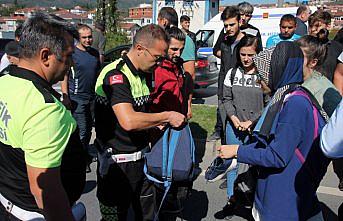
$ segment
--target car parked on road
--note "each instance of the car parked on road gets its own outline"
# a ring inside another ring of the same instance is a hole
[[[13,39],[8,39],[0,38],[0,60],[2,57],[5,52],[4,52],[6,44],[9,42],[15,40]]]
[[[217,58],[212,55],[205,55],[197,53],[195,64],[195,89],[201,88],[205,88],[217,82],[219,70],[217,66]],[[126,45],[121,45],[106,51],[104,57],[105,55],[105,65],[109,64],[110,62],[114,61],[122,56],[123,52],[128,52],[131,46],[130,44]]]

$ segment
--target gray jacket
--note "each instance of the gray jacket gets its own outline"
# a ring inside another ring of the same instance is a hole
[[[265,104],[268,99],[263,93],[261,86],[257,81],[258,79],[256,74],[245,74],[242,68],[231,68],[227,73],[224,82],[223,93],[223,97],[222,108],[224,108],[225,114],[224,119],[233,115],[237,116],[240,121],[245,121],[250,120],[253,122],[257,121],[261,114]]]

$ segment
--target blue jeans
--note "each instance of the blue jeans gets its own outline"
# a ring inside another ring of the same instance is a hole
[[[226,131],[226,144],[236,144],[240,145],[241,144],[245,141],[248,136],[248,132],[240,131],[236,129],[230,120],[228,122],[227,120]],[[228,200],[232,195],[233,197],[234,187],[234,183],[237,176],[237,173],[239,164],[237,164],[236,168],[227,173],[227,194]]]
[[[88,150],[88,146],[91,138],[91,132],[93,124],[91,109],[93,103],[93,99],[88,99],[80,98],[76,96],[70,96],[73,108],[72,109],[72,114],[77,123],[79,129],[79,133],[81,142],[86,150]]]

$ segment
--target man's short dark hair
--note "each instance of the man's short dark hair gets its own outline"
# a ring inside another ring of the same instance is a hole
[[[315,22],[320,21],[326,24],[327,25],[329,25],[331,22],[332,17],[330,13],[326,11],[320,9],[320,10],[315,11],[314,13],[309,16],[309,18],[308,22],[310,27],[314,25]]]
[[[133,46],[136,46],[137,44],[141,44],[146,47],[147,47],[151,46],[154,42],[154,40],[162,40],[166,42],[167,43],[169,42],[169,38],[168,38],[167,34],[163,28],[157,25],[153,24],[148,24],[150,25],[146,25],[137,30],[136,34],[135,35],[133,38]]]
[[[99,20],[95,22],[95,28],[96,28],[103,32],[105,31],[105,22],[103,20]]]
[[[224,10],[221,15],[221,20],[224,21],[231,18],[236,18],[238,22],[240,19],[240,13],[238,7],[234,6],[227,6]]]
[[[62,60],[62,53],[69,45],[67,36],[73,37],[78,39],[78,33],[75,27],[61,18],[55,15],[50,15],[46,13],[42,12],[38,12],[31,17],[26,20],[23,25],[19,45],[20,43],[20,57],[31,58],[38,54],[41,49],[46,48],[50,49],[51,53],[55,54],[57,59]]]
[[[296,24],[296,20],[295,16],[294,16],[291,14],[286,14],[282,16],[280,20],[280,26],[281,24],[281,23],[285,21],[289,22],[292,21]]]
[[[182,23],[182,22],[186,21],[190,22],[190,17],[186,15],[182,15],[180,18],[180,22]]]
[[[169,21],[171,25],[176,26],[178,26],[178,17],[177,13],[174,8],[168,7],[164,7],[162,8],[161,8],[158,14],[158,18],[163,19],[163,18],[168,20]]]
[[[10,42],[6,44],[5,49],[5,53],[8,55],[16,57],[19,57],[19,43],[16,41],[10,41]]]
[[[179,41],[185,41],[186,37],[186,36],[182,31],[182,30],[177,27],[174,26],[172,27],[171,28],[166,30],[166,31],[169,36],[169,41],[172,37],[173,38]]]
[[[307,11],[308,10],[308,6],[306,5],[300,5],[297,10],[296,15],[297,16],[301,15],[302,13]]]

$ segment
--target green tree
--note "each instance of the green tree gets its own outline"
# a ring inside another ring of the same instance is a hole
[[[107,32],[106,35],[106,50],[113,48],[117,46],[122,45],[129,44],[130,42],[126,34],[121,32]]]

